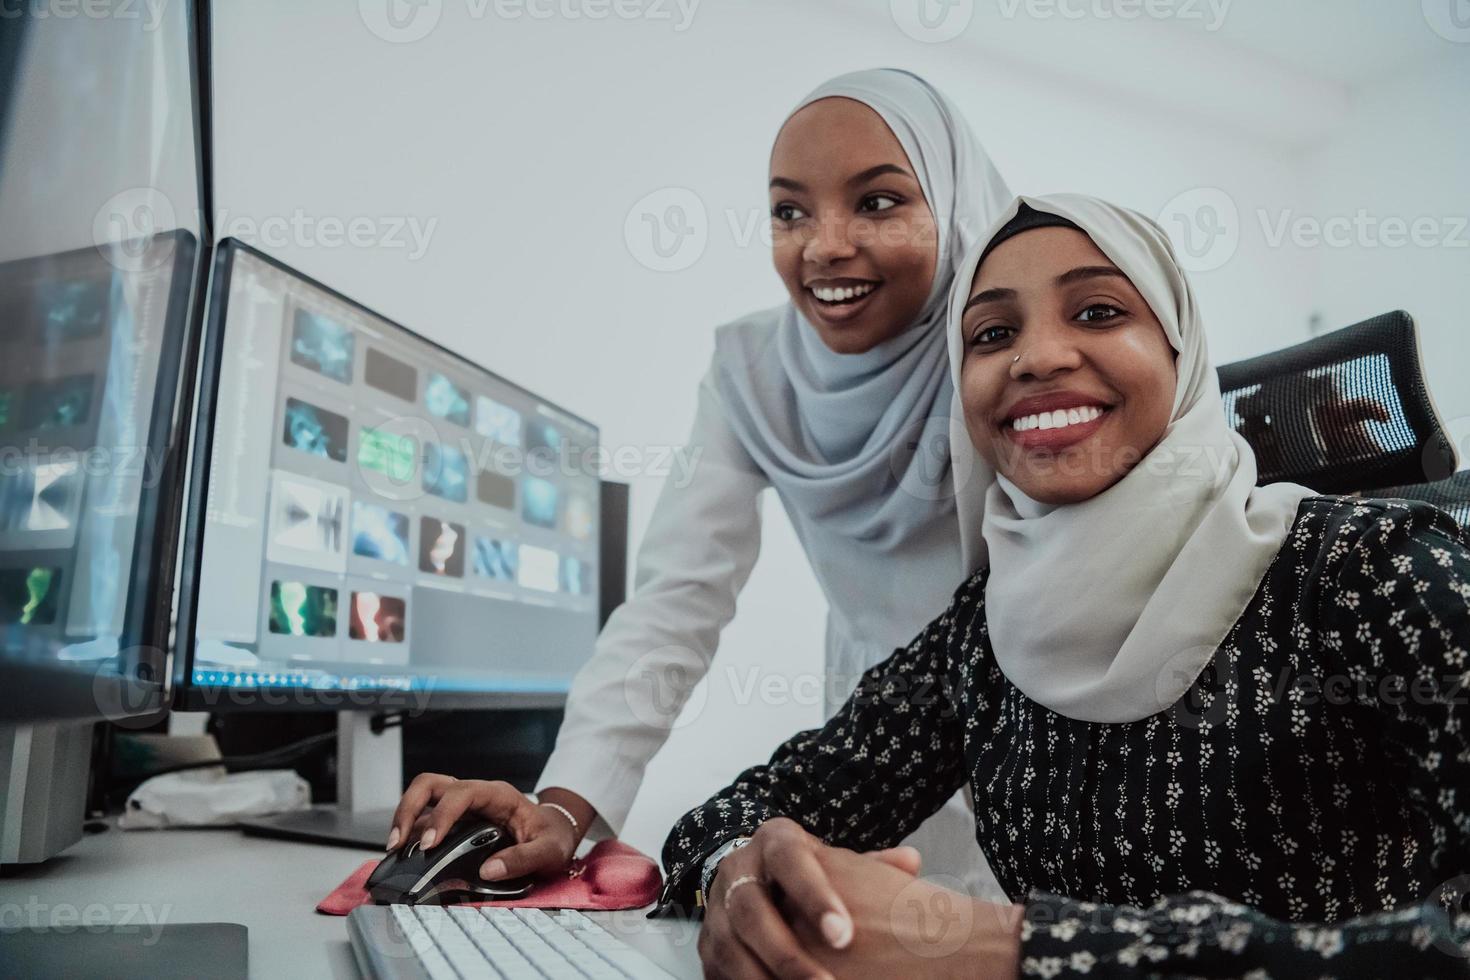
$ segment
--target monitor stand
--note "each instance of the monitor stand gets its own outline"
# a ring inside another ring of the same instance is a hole
[[[82,838],[92,746],[92,723],[30,723],[0,726],[0,865],[34,864],[46,861]]]
[[[344,711],[338,714],[337,805],[318,805],[307,810],[242,820],[239,825],[248,834],[383,851],[391,824],[391,818],[402,792],[402,730],[395,725],[375,734],[370,729],[371,715],[367,712]]]

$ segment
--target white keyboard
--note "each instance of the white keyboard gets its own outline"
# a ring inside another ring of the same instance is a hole
[[[348,924],[354,951],[364,974],[377,980],[481,978],[506,980],[672,980],[672,976],[582,913],[570,910],[555,910],[392,905],[361,907],[350,912]]]

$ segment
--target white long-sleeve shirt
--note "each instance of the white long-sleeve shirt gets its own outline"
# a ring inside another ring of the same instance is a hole
[[[666,740],[689,693],[708,670],[723,629],[735,613],[737,599],[757,559],[761,539],[760,493],[771,485],[730,429],[712,371],[701,381],[689,448],[699,453],[692,475],[683,485],[671,477],[663,487],[637,557],[634,595],[613,613],[601,633],[593,656],[574,679],[554,751],[538,783],[538,789],[563,786],[586,799],[615,834],[623,827],[649,762]],[[887,658],[941,611],[962,578],[957,524],[953,513],[936,509],[936,519],[901,545],[880,553],[865,543],[837,533],[789,505],[787,511],[829,604],[825,649],[825,716],[829,718],[848,696],[863,671]],[[975,843],[973,817],[959,796],[909,840],[925,854],[925,869],[961,877],[980,893],[1000,895]]]

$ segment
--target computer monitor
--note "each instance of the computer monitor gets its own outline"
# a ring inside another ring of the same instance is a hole
[[[0,263],[0,506],[0,717],[39,719],[121,718],[163,710],[166,674],[157,599],[167,589],[174,548],[158,534],[169,511],[168,452],[197,248],[192,233],[180,232]],[[133,270],[126,261],[133,255],[150,257]]]
[[[573,675],[591,654],[599,626],[599,487],[596,426],[236,240],[220,243],[212,275],[180,607],[177,705],[207,711],[306,710],[412,711],[440,708],[557,706],[563,702]],[[343,716],[342,768],[381,763],[372,792],[351,791],[353,810],[394,802],[400,789],[395,745],[371,739],[354,751],[362,721]],[[385,824],[369,821],[378,844]]]
[[[180,421],[191,396],[192,323],[200,310],[207,189],[203,178],[197,8],[185,1],[160,7],[153,17],[62,17],[42,4],[11,4],[0,17],[0,800],[0,864],[43,861],[80,835],[94,722],[102,719],[140,724],[165,709],[172,581],[182,485]]]
[[[156,29],[139,20],[46,17],[44,9],[25,3],[5,18],[0,54],[0,332],[0,692],[0,721],[77,720],[150,714],[164,707],[165,652],[175,529],[169,525],[181,491],[171,452],[182,437],[175,423],[199,253],[200,181],[195,119],[192,4],[176,4],[161,12]]]

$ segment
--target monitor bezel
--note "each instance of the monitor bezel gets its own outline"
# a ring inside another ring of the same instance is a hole
[[[594,448],[600,446],[601,429],[589,420],[425,336],[253,246],[229,236],[215,246],[197,387],[198,393],[179,594],[172,685],[174,710],[219,712],[328,711],[354,710],[403,711],[503,708],[560,708],[566,704],[566,691],[404,691],[389,689],[347,691],[264,686],[246,687],[206,687],[193,683],[199,589],[215,416],[219,394],[231,277],[237,255],[247,254],[370,317],[395,328],[465,367],[518,391],[595,432]],[[602,491],[600,479],[597,491],[599,512]]]

